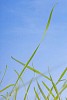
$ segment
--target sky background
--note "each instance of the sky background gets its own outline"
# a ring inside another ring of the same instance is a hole
[[[33,66],[40,71],[45,72],[46,76],[48,72],[48,65],[51,73],[55,81],[58,77],[66,67],[67,65],[67,0],[28,0],[0,0],[0,72],[1,70],[0,78],[2,76],[6,65],[8,65],[8,69],[5,77],[4,82],[1,87],[5,86],[10,83],[15,82],[15,81],[17,77],[16,73],[14,71],[15,68],[19,73],[22,69],[22,66],[16,62],[11,59],[11,55],[12,56],[25,63],[26,63],[33,52],[37,46],[40,41],[41,38],[45,28],[46,24],[48,20],[49,15],[52,8],[55,3],[58,2],[54,10],[50,26],[48,30],[44,40],[36,54],[32,60],[30,64],[31,66],[33,62]],[[26,82],[33,77],[34,73],[32,75],[32,72],[28,70],[24,73],[23,81]],[[21,96],[18,97],[21,98]]]

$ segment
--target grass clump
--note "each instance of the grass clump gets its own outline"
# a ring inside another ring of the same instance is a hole
[[[44,39],[45,36],[50,24],[52,16],[53,11],[55,7],[55,5],[54,5],[50,13],[47,24],[46,23],[46,27],[40,42],[34,51],[29,59],[26,63],[25,65],[23,62],[22,62],[11,56],[12,59],[17,62],[23,66],[24,66],[21,72],[19,73],[15,70],[16,75],[17,73],[18,78],[17,78],[15,83],[14,84],[10,84],[5,87],[1,90],[0,91],[1,95],[0,96],[0,100],[11,100],[12,97],[12,100],[17,100],[17,96],[18,92],[23,85],[25,88],[25,92],[26,92],[24,96],[24,100],[28,100],[28,94],[29,90],[31,87],[32,82],[35,80],[36,80],[36,82],[38,89],[38,93],[36,87],[33,88],[35,95],[36,98],[34,99],[33,97],[33,100],[42,100],[40,97],[40,93],[42,97],[44,100],[51,100],[49,99],[54,100],[62,100],[61,95],[67,88],[67,81],[66,79],[63,81],[63,78],[67,71],[67,66],[66,68],[62,73],[56,83],[54,81],[50,73],[49,72],[49,77],[44,74],[38,70],[34,68],[33,69],[30,65],[29,67],[29,64],[35,55],[41,44]],[[43,84],[41,85],[43,86],[40,85],[37,79],[36,78],[36,77],[31,79],[27,88],[27,90],[24,83],[21,77],[25,71],[27,69],[28,69],[35,73],[40,75],[51,83],[51,87],[49,89],[49,87],[44,81],[40,82]],[[57,87],[57,86],[62,80],[63,82],[62,87],[60,90],[60,92]],[[6,68],[4,72],[4,74],[1,80],[0,81],[0,85],[2,84],[5,74],[6,74],[7,66],[6,67]],[[6,93],[6,95],[1,94],[6,90],[7,92],[7,88],[8,90],[11,86],[12,87],[11,91]],[[43,90],[42,87],[42,86],[47,90],[48,92],[47,96],[46,94]],[[21,86],[17,83],[20,81],[22,81],[22,85]],[[53,92],[54,90],[54,94]],[[65,99],[67,100],[67,98]]]

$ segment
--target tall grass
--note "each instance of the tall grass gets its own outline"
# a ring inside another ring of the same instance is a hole
[[[40,41],[40,42],[34,51],[29,59],[26,63],[26,64],[22,62],[11,56],[12,59],[23,66],[24,66],[20,73],[19,73],[15,70],[16,75],[17,73],[18,78],[17,78],[15,83],[14,84],[10,84],[5,87],[4,88],[0,90],[1,95],[0,96],[0,100],[11,100],[12,97],[12,100],[17,100],[17,96],[18,92],[21,88],[23,85],[25,89],[26,94],[25,92],[24,99],[22,100],[28,100],[28,93],[31,87],[33,81],[36,80],[36,82],[38,89],[38,93],[36,87],[36,85],[33,89],[35,94],[35,98],[33,98],[33,100],[36,100],[34,99],[38,100],[42,100],[40,97],[40,93],[41,95],[41,97],[45,100],[51,100],[49,99],[54,100],[62,100],[61,95],[67,88],[67,82],[66,78],[64,81],[63,78],[67,71],[67,66],[66,68],[62,73],[59,78],[59,80],[58,78],[56,83],[55,83],[49,71],[49,76],[47,76],[38,70],[30,66],[29,65],[29,64],[35,55],[44,39],[45,36],[50,24],[52,16],[55,6],[56,5],[54,5],[50,13],[46,26],[45,30]],[[36,78],[36,77],[31,79],[27,88],[26,90],[26,87],[21,77],[22,75],[23,77],[23,73],[24,73],[26,69],[28,69],[35,73],[39,74],[40,75],[51,83],[51,87],[48,86],[44,81],[43,79],[42,82],[42,86],[41,85],[40,84]],[[7,70],[7,65],[1,80],[0,81],[0,87],[1,85],[4,80],[5,75]],[[58,91],[57,85],[62,81],[63,81],[62,88],[59,90]],[[7,95],[4,95],[4,91],[10,88],[11,86],[12,88],[13,89],[5,94]],[[42,87],[43,86],[48,92],[47,96],[46,93],[45,94],[42,88]],[[21,86],[17,83],[20,81],[22,81],[22,85]],[[32,97],[31,99],[32,100]]]

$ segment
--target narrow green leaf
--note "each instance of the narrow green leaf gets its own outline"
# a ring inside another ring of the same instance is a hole
[[[45,31],[44,32],[40,43],[43,41],[45,36],[50,24],[52,16],[53,11],[56,5],[57,4],[55,4],[52,9],[49,16],[48,21],[46,25]]]
[[[67,71],[67,66],[64,71],[62,73],[57,82],[57,83],[60,82],[63,77]]]
[[[49,87],[42,81],[43,84],[51,95],[54,97],[52,98],[55,98],[54,94],[52,92],[50,88],[49,90]]]
[[[61,94],[66,88],[67,90],[67,84],[65,84],[62,88],[60,92],[58,93]]]
[[[67,84],[67,80],[63,83],[62,87],[63,87]]]
[[[20,79],[25,90],[26,92],[26,87],[24,83],[24,82],[20,76]],[[19,72],[18,74],[17,70],[14,70],[17,75],[19,76]]]
[[[65,74],[67,70],[67,67],[66,67],[62,74],[61,73],[60,77],[56,83],[56,85],[60,82],[62,78]],[[53,85],[51,88],[51,92],[53,89]],[[50,95],[50,94],[49,92],[48,95],[48,99]]]
[[[62,92],[66,89],[67,89],[67,80],[66,80],[63,85],[62,88],[59,93],[61,95]]]
[[[46,79],[50,80],[50,78],[39,71],[29,66],[27,66],[27,68],[38,74],[39,74],[45,78],[48,78]],[[11,57],[12,59],[24,66],[26,65],[22,62],[13,57]]]
[[[38,93],[37,93],[35,88],[34,87],[34,91],[37,99],[40,100]]]
[[[52,78],[51,75],[50,75],[51,83],[52,83],[52,85],[58,97],[59,97],[59,94],[55,83],[54,83]],[[50,74],[50,73],[49,73]]]
[[[10,94],[11,95],[15,87],[23,73],[32,59],[37,51],[40,45],[40,43],[35,50],[32,55],[29,59],[20,73],[17,80],[16,81],[14,86]]]
[[[44,99],[45,100],[47,100],[47,98],[40,86],[37,80],[37,84],[40,91]]]
[[[28,87],[24,97],[24,100],[26,100],[27,95],[31,85],[33,79],[31,79],[31,80]]]
[[[15,85],[13,84],[11,84],[7,86],[1,90],[0,91],[1,92],[2,92],[11,87]]]
[[[17,100],[17,95],[19,90],[19,86],[17,86],[16,88],[15,86],[14,96],[14,100]]]
[[[21,77],[20,78],[20,79],[22,83],[25,88],[26,89],[25,85]],[[18,74],[17,70],[14,70],[17,75],[19,76],[19,72]]]
[[[6,74],[7,68],[7,64],[6,67],[2,78],[0,82],[0,86],[1,85]]]

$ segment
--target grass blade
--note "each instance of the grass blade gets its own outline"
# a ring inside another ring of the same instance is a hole
[[[67,71],[67,66],[64,71],[62,73],[57,82],[58,83],[59,83]]]
[[[31,80],[28,87],[24,97],[24,100],[26,100],[27,95],[31,85],[33,79],[31,79]]]
[[[51,95],[54,97],[52,98],[55,98],[54,94],[52,92],[50,88],[49,90],[49,87],[42,81],[43,84]]]
[[[46,25],[45,31],[44,32],[40,43],[43,41],[45,36],[50,24],[52,16],[52,14],[56,4],[55,4],[52,9],[49,16],[48,21]]]
[[[66,88],[67,90],[67,84],[65,84],[59,93],[60,95]]]
[[[39,71],[29,66],[27,66],[27,68],[36,73],[39,74],[45,78],[48,78],[46,79],[50,80],[50,78]],[[22,62],[13,57],[11,57],[12,59],[24,66],[26,65]]]
[[[12,90],[10,94],[11,95],[15,87],[23,73],[32,59],[37,51],[40,45],[40,43],[35,50],[32,55],[29,59],[25,65],[23,69],[20,73],[18,77]]]
[[[54,83],[52,78],[50,74],[50,76],[51,82],[54,89],[56,93],[58,98],[59,98],[59,94],[55,83]]]
[[[18,90],[19,90],[19,86],[17,86],[16,88],[15,86],[15,91],[13,92],[15,92],[14,96],[14,100],[18,99],[17,98]]]
[[[37,93],[35,88],[34,87],[34,91],[37,99],[40,100],[38,93]]]
[[[21,77],[20,78],[20,79],[26,91],[26,89],[25,85]],[[14,70],[17,75],[19,76],[19,73],[15,70]]]
[[[67,67],[66,67],[62,74],[60,76],[57,82],[56,81],[56,85],[60,82],[62,78],[65,74],[67,70]],[[49,92],[47,97],[49,98],[50,94]],[[53,85],[50,90],[52,91],[53,89]]]
[[[1,85],[6,74],[7,68],[8,68],[6,64],[6,67],[2,78],[0,82],[0,86]]]
[[[37,80],[37,84],[40,91],[44,99],[45,100],[47,100],[47,98],[40,86]]]
[[[1,90],[0,91],[1,92],[2,92],[11,87],[15,85],[13,84],[11,84],[7,86]]]

